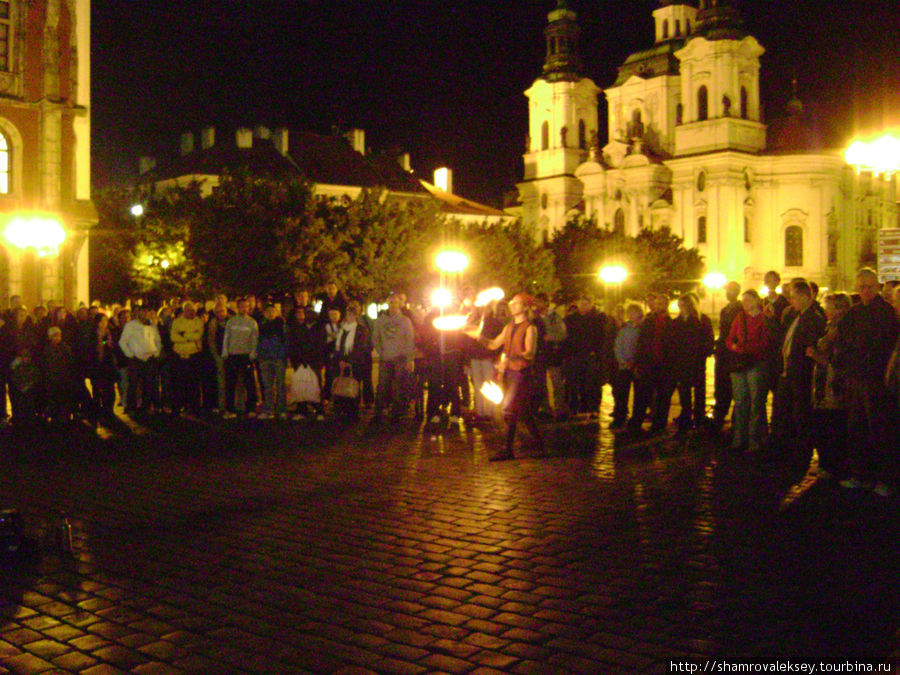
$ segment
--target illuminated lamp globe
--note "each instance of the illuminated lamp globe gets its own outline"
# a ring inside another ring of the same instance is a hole
[[[66,238],[66,233],[60,222],[52,218],[42,217],[16,217],[11,220],[4,230],[4,238],[15,247],[23,250],[34,249],[39,256],[55,255]]]
[[[600,279],[605,283],[612,284],[622,283],[628,276],[627,270],[621,266],[605,266],[600,270],[599,275]]]
[[[722,288],[727,282],[727,278],[723,273],[713,272],[706,275],[703,280],[704,285],[708,288],[714,290]]]
[[[461,272],[467,268],[469,263],[469,257],[460,251],[445,250],[438,253],[435,258],[435,264],[441,271],[449,273],[456,273]]]

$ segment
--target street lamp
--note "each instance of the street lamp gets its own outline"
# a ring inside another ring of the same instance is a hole
[[[600,279],[605,283],[610,284],[620,284],[627,278],[628,274],[626,269],[621,266],[605,266],[600,270],[599,275]]]
[[[616,292],[616,301],[618,301],[618,292],[622,283],[627,278],[628,274],[627,270],[623,267],[619,265],[607,265],[600,269],[598,275],[600,279],[604,284],[604,301],[607,305],[607,311],[612,311],[607,294],[607,286],[614,285]]]
[[[32,217],[15,217],[7,225],[4,231],[4,238],[16,248],[23,250],[33,249],[39,257],[45,257],[57,254],[61,245],[65,242],[66,232],[59,221],[50,217],[36,216]]]
[[[467,255],[459,251],[445,250],[438,253],[435,258],[435,263],[439,270],[446,273],[460,273],[468,267],[469,259]]]
[[[877,175],[884,174],[888,177],[900,170],[900,136],[895,132],[889,132],[870,140],[857,139],[845,150],[844,159],[859,172],[871,172]]]
[[[716,312],[715,301],[716,291],[721,288],[727,283],[727,279],[724,274],[717,272],[711,272],[706,275],[703,280],[703,284],[710,290],[712,305],[712,313],[714,317]]]
[[[129,210],[132,216],[137,218],[141,217],[144,213],[144,208],[142,204],[138,203],[132,205]]]

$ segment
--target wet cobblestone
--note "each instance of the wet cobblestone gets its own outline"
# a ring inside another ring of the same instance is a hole
[[[256,672],[429,673],[666,672],[669,660],[706,657],[896,658],[900,652],[900,525],[897,500],[843,492],[815,476],[815,464],[761,463],[725,454],[706,437],[618,440],[592,419],[548,427],[549,455],[499,463],[487,462],[500,430],[462,427],[436,436],[411,424],[392,430],[318,424],[149,418],[95,431],[83,426],[25,437],[0,431],[3,506],[22,510],[34,548],[31,555],[7,560],[0,588],[0,668],[13,672]],[[62,512],[73,525],[76,552],[71,558],[55,551],[52,535]]]

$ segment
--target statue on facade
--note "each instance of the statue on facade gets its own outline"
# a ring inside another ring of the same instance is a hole
[[[568,130],[567,126],[563,126],[560,131],[560,143],[563,148],[567,147],[567,136]]]
[[[727,95],[723,95],[722,100],[723,112],[723,116],[728,117],[730,116],[730,111],[732,103],[730,99]]]

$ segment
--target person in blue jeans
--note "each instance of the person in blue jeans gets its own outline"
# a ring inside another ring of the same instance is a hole
[[[263,319],[259,327],[258,357],[260,382],[263,396],[263,410],[259,417],[260,419],[283,418],[285,411],[285,379],[287,356],[287,341],[284,321],[274,304],[267,304],[264,309]]]
[[[769,320],[764,314],[760,297],[755,290],[748,290],[741,297],[742,308],[733,321],[725,346],[732,354],[730,375],[732,384],[734,402],[731,449],[738,452],[748,451],[752,454],[761,453],[768,439],[768,426],[766,412],[768,365],[767,361],[770,350],[770,333]]]

